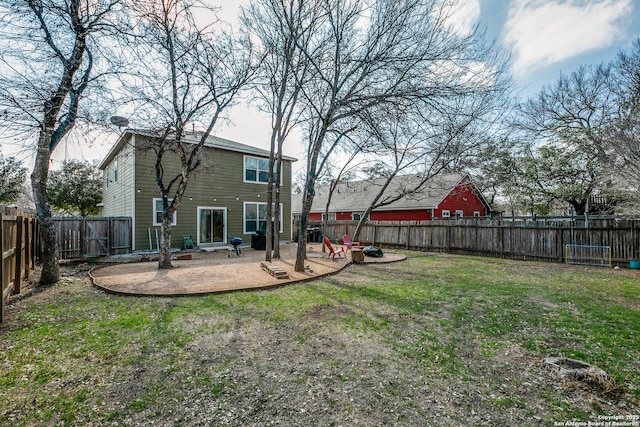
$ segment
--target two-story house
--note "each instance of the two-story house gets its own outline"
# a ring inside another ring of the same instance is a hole
[[[173,218],[172,229],[172,247],[183,247],[187,235],[197,247],[227,245],[233,237],[241,237],[245,243],[258,231],[266,230],[266,200],[269,151],[217,137],[210,136],[201,151],[201,166],[191,177],[183,199]],[[159,234],[162,205],[156,179],[156,156],[150,145],[151,133],[126,129],[99,166],[104,175],[102,209],[102,216],[127,216],[133,219],[132,242],[133,250],[157,250],[157,233]],[[281,236],[291,236],[291,165],[297,159],[286,156],[283,160],[283,171],[281,179],[281,214],[278,228]],[[164,155],[162,165],[165,177],[175,176],[181,169],[176,153],[169,152]],[[197,135],[187,135],[183,140],[196,144],[198,140]]]

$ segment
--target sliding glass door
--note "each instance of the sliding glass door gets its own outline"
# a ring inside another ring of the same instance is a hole
[[[198,245],[205,244],[226,243],[225,229],[226,227],[226,208],[198,207]]]

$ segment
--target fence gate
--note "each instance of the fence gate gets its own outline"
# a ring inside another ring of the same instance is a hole
[[[59,217],[53,219],[57,229],[58,250],[60,259],[70,259],[88,257],[98,257],[130,253],[132,244],[131,217],[109,217],[71,218]]]
[[[110,256],[109,221],[105,221],[83,220],[84,230],[84,249],[82,255],[86,257],[91,257]]]

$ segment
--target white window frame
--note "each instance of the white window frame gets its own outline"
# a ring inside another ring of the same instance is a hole
[[[246,225],[247,221],[247,205],[254,205],[258,206],[262,205],[266,207],[267,203],[265,202],[243,202],[243,234],[254,234],[256,231],[247,231]],[[283,205],[284,204],[280,203],[280,212],[279,229],[278,233],[281,234],[283,231]],[[258,218],[254,221],[257,221],[257,225],[256,230],[259,230],[259,226],[260,218]],[[259,212],[259,209],[256,210]],[[263,220],[266,222],[266,219]]]
[[[455,211],[456,219],[460,219],[464,217],[464,211],[462,210],[457,210]]]
[[[328,216],[328,221],[336,221],[336,213],[329,213]],[[327,215],[328,214],[324,213],[322,215],[322,221],[326,221]]]
[[[114,161],[114,183],[117,183],[118,181],[118,158],[116,157]]]
[[[473,214],[474,218],[479,218],[480,216],[480,211],[474,211]]]
[[[162,202],[162,198],[153,198],[152,207],[153,213],[152,222],[153,226],[161,226],[161,222],[157,222],[158,214],[158,213],[162,214],[162,210],[156,210],[157,202]],[[173,226],[177,225],[177,211],[178,210],[174,211],[171,225]],[[169,199],[169,203],[171,203],[173,199]]]
[[[442,210],[441,213],[442,218],[450,218],[450,210]]]
[[[364,212],[352,212],[352,220],[354,221],[358,221],[364,216]],[[359,218],[356,218],[356,216],[359,216]]]
[[[105,169],[104,174],[105,184],[105,188],[108,189],[109,187],[109,169],[108,165]]]
[[[243,155],[243,182],[248,183],[268,185],[268,181],[260,181],[259,179],[260,171],[266,171],[259,168],[259,166],[256,170],[256,180],[248,180],[246,175],[247,167],[246,168],[247,159],[253,159],[257,160],[258,164],[261,160],[266,161],[268,165],[269,159],[267,158],[257,156]],[[284,177],[280,176],[280,184],[282,185]],[[268,180],[268,166],[267,167],[267,180]],[[274,175],[278,172],[274,170]]]

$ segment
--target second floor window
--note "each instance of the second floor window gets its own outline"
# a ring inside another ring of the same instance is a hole
[[[245,182],[268,183],[268,175],[269,161],[268,159],[246,156],[244,158],[244,178]]]

